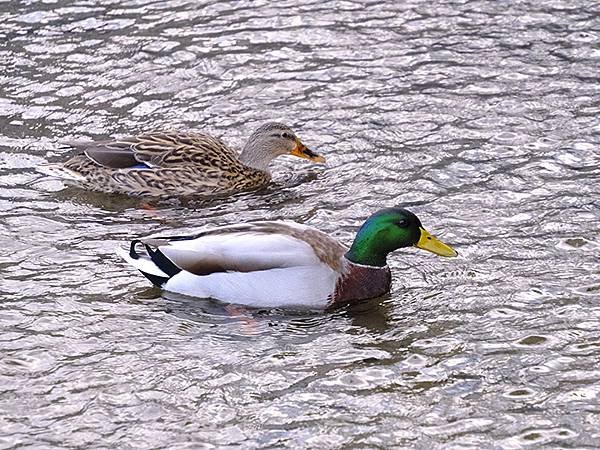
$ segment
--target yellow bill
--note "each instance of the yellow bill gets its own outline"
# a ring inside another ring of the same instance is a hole
[[[308,148],[298,139],[296,141],[296,145],[290,153],[291,155],[295,156],[315,162],[320,163],[325,163],[326,159],[322,156],[314,152]]]
[[[421,235],[419,241],[414,245],[417,247],[431,252],[438,255],[448,257],[456,257],[458,254],[453,248],[437,239],[424,229],[420,227]]]

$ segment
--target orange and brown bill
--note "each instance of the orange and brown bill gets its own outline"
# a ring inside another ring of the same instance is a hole
[[[325,163],[326,159],[321,155],[314,152],[308,148],[297,138],[295,146],[290,153],[291,155],[310,160],[311,161],[319,163]]]

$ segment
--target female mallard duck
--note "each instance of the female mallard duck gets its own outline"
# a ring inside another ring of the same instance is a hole
[[[278,123],[267,123],[258,128],[250,137],[240,154],[228,147],[218,138],[202,133],[188,133],[174,132],[152,133],[110,141],[75,144],[71,146],[84,152],[64,163],[41,166],[40,171],[81,185],[90,189],[106,192],[143,196],[210,195],[228,194],[260,188],[269,182],[271,178],[268,167],[271,160],[281,155],[287,154],[323,163],[326,159],[308,149],[288,126]]]
[[[423,228],[418,217],[406,209],[390,208],[380,210],[368,218],[359,230],[350,249],[315,228],[291,222],[258,222],[221,227],[201,232],[192,236],[142,239],[133,241],[128,252],[118,248],[119,254],[157,286],[169,291],[196,297],[213,298],[225,302],[257,307],[298,307],[319,309],[380,296],[390,291],[391,273],[386,261],[387,254],[402,247],[416,246],[442,256],[452,257],[458,255],[454,250],[431,235]],[[145,247],[145,254],[140,254],[136,248],[139,243]]]

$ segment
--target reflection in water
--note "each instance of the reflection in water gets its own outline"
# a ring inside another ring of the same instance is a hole
[[[384,296],[366,301],[356,304],[347,306],[344,312],[351,320],[352,327],[368,332],[378,334],[384,334],[390,327],[391,317],[391,313],[394,306],[391,300],[390,294]]]
[[[0,2],[0,244],[2,346],[0,412],[0,439],[9,447],[114,447],[125,442],[136,447],[217,446],[327,448],[450,448],[597,447],[598,425],[594,415],[599,392],[600,330],[598,251],[600,181],[597,4],[589,1],[511,2],[330,2],[298,5],[227,2],[135,2],[116,0],[102,5],[66,0],[59,2]],[[115,247],[139,235],[185,233],[199,227],[262,219],[289,219],[313,225],[348,244],[365,217],[378,208],[395,205],[411,206],[431,231],[457,247],[461,257],[448,262],[408,249],[390,255],[394,284],[390,296],[324,313],[232,309],[213,301],[172,298],[152,289],[114,254]],[[287,123],[327,158],[326,168],[282,158],[274,168],[274,183],[262,191],[213,200],[144,201],[77,190],[40,176],[34,168],[45,161],[62,161],[72,154],[57,142],[128,135],[159,129],[202,130],[226,137],[227,143],[239,149],[250,131],[269,119]]]

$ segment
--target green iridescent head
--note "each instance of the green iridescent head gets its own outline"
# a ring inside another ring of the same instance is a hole
[[[457,256],[457,252],[427,232],[423,227],[418,217],[408,210],[401,208],[387,208],[378,211],[369,217],[360,228],[350,249],[345,255],[348,260],[359,264],[382,267],[387,264],[386,259],[389,253],[399,248],[414,246],[434,253],[438,255],[450,257]]]

